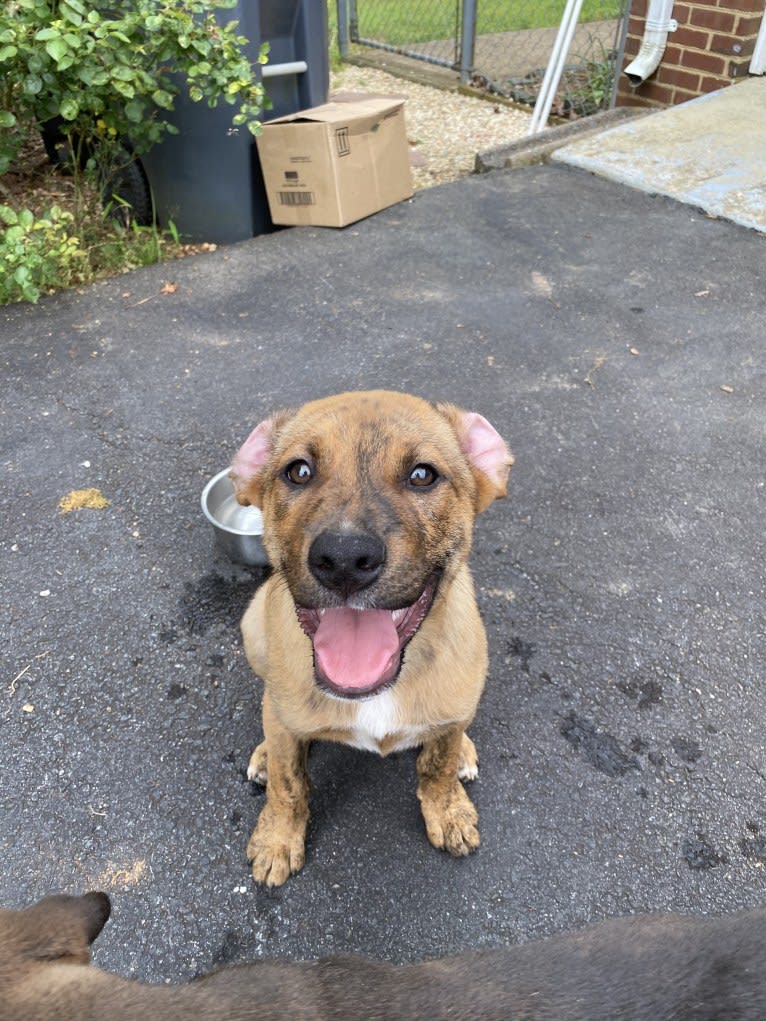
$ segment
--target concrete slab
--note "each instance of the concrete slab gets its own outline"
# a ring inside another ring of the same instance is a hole
[[[589,171],[644,191],[665,195],[759,231],[766,231],[766,78],[760,77],[745,81],[588,138],[575,141],[556,150],[551,158]]]
[[[474,170],[480,174],[499,169],[513,169],[547,162],[556,150],[571,143],[575,138],[579,140],[602,133],[608,128],[639,116],[645,116],[646,112],[637,108],[620,107],[597,113],[589,117],[550,127],[533,135],[529,135],[493,149],[476,153]]]
[[[21,904],[48,892],[107,888],[115,913],[95,946],[98,964],[150,980],[179,980],[221,963],[352,951],[396,961],[541,936],[616,914],[659,908],[708,914],[766,902],[766,606],[764,296],[766,249],[757,234],[682,205],[558,164],[480,175],[429,190],[345,230],[290,230],[0,312],[0,570],[2,577],[0,712],[0,904]],[[339,390],[373,386],[408,390],[480,410],[507,437],[517,457],[508,498],[478,520],[472,565],[492,653],[487,689],[472,730],[482,763],[471,793],[480,811],[483,843],[476,855],[458,862],[428,846],[419,812],[412,752],[383,759],[344,747],[320,744],[311,752],[312,809],[306,868],[277,892],[254,887],[245,858],[245,844],[264,799],[243,774],[260,729],[260,688],[242,655],[237,621],[263,575],[232,565],[217,551],[198,502],[205,479],[225,465],[255,422],[275,408]],[[60,497],[84,487],[100,488],[109,505],[60,513]]]

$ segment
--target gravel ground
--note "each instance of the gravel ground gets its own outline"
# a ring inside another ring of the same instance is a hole
[[[362,91],[406,96],[405,116],[410,144],[414,187],[419,189],[454,180],[473,173],[476,152],[507,144],[525,135],[531,115],[521,110],[459,93],[416,83],[367,67],[348,66],[332,75],[331,91]]]

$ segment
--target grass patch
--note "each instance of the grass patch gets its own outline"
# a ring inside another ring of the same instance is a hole
[[[450,3],[443,0],[422,0],[418,4],[412,0],[357,0],[358,30],[360,36],[396,46],[405,46],[427,41],[456,38],[460,32],[456,3]],[[494,0],[493,4],[485,1],[477,4],[477,34],[482,35],[538,28],[558,27],[565,5],[559,0],[527,0],[526,4],[515,0]],[[622,0],[584,0],[580,19],[581,23],[618,18],[622,11]],[[330,11],[335,6],[331,0]]]

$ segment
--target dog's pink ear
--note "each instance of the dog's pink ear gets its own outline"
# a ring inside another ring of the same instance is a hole
[[[478,489],[477,494],[476,510],[479,514],[496,499],[506,496],[508,476],[514,463],[513,455],[500,435],[484,417],[477,413],[464,411],[451,405],[439,405],[439,410],[448,417],[457,433],[461,448],[470,463]]]
[[[236,497],[239,503],[244,505],[258,504],[260,495],[260,487],[257,483],[259,476],[270,457],[273,448],[274,428],[274,419],[270,418],[261,422],[251,433],[234,457],[229,475],[233,483]]]
[[[276,437],[282,426],[292,415],[293,411],[283,410],[262,421],[250,434],[245,442],[234,457],[229,475],[232,480],[237,500],[240,504],[261,506],[263,471],[271,457]]]

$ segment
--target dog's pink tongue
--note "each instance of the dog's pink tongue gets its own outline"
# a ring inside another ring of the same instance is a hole
[[[356,610],[346,607],[325,610],[313,639],[315,655],[319,669],[328,681],[337,688],[359,693],[377,686],[393,678],[398,667],[399,640],[390,612],[381,610]]]

